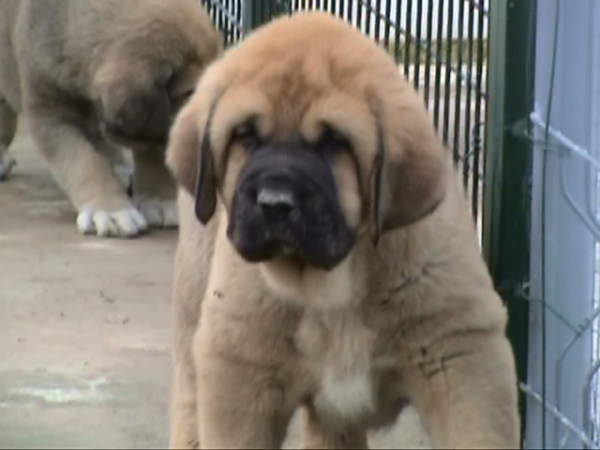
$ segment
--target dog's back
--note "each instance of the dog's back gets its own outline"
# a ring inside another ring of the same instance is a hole
[[[17,6],[20,10],[18,24],[14,33],[14,46],[23,76],[32,72],[49,76],[58,84],[66,86],[72,91],[74,86],[78,86],[83,96],[89,96],[89,75],[102,62],[105,54],[120,51],[130,52],[133,58],[163,58],[168,61],[175,59],[183,60],[186,55],[205,49],[211,53],[218,53],[217,49],[209,48],[209,43],[218,41],[209,18],[194,0],[161,1],[147,2],[140,8],[140,2],[133,0],[97,0],[81,1],[65,0],[58,2],[39,0],[23,0],[6,6],[2,4],[1,8],[9,8],[15,18]]]

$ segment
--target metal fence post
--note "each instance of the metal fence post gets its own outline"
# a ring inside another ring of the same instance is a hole
[[[245,35],[249,34],[254,27],[254,23],[253,18],[254,20],[253,7],[256,2],[253,0],[242,0],[242,24],[243,30]],[[262,0],[258,0],[259,3]]]
[[[492,0],[490,4],[490,42],[488,91],[488,148],[485,155],[485,165],[483,238],[482,242],[484,255],[498,291],[507,305],[509,316],[507,332],[514,348],[519,379],[526,382],[527,376],[528,328],[529,303],[524,298],[523,292],[530,275],[530,207],[532,166],[531,142],[524,138],[528,125],[528,117],[533,108],[534,80],[535,22],[536,0]],[[522,394],[519,399],[522,428],[524,432],[526,398]]]

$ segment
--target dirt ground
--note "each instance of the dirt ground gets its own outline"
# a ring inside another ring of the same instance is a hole
[[[75,212],[54,182],[27,136],[21,132],[13,147],[18,164],[9,180],[0,185],[0,448],[164,448],[167,443],[168,421],[167,408],[170,362],[170,288],[176,231],[155,231],[139,239],[129,240],[98,239],[79,235],[75,226]],[[429,448],[418,418],[410,408],[394,428],[369,437],[372,448]],[[296,446],[297,426],[292,422],[286,448]]]

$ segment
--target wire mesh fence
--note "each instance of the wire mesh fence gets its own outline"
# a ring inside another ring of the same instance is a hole
[[[595,448],[599,447],[598,368],[598,261],[597,254],[598,188],[597,177],[600,137],[600,28],[597,23],[600,5],[596,0],[569,1],[565,0],[499,0],[492,3],[491,17],[488,122],[491,143],[486,173],[484,248],[497,288],[507,303],[510,317],[508,331],[514,346],[521,383],[525,448]]]
[[[227,45],[234,44],[254,27],[279,14],[308,10],[323,10],[341,17],[386,48],[398,63],[399,69],[421,94],[444,143],[453,153],[470,197],[474,217],[480,219],[482,197],[483,155],[486,144],[485,120],[486,100],[488,0],[301,0],[266,0],[262,1],[222,0],[202,0],[218,28],[223,32]]]
[[[537,1],[535,44],[534,108],[528,118],[528,128],[522,137],[530,142],[533,151],[531,231],[531,279],[525,286],[524,296],[530,303],[530,316],[528,348],[528,375],[522,386],[528,397],[525,445],[530,448],[600,448],[599,372],[600,368],[598,332],[600,309],[598,294],[598,246],[600,231],[598,204],[600,157],[600,29],[596,19],[600,13],[600,4],[594,0],[571,2],[564,0]]]
[[[222,34],[224,38],[224,44],[228,46],[241,40],[244,35],[243,0],[202,0],[201,2],[208,12],[213,22],[217,28]]]

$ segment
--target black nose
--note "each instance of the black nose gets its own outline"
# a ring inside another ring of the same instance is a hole
[[[257,195],[257,204],[261,206],[266,216],[271,220],[284,220],[290,213],[295,205],[294,196],[292,192],[284,189],[262,188]]]

